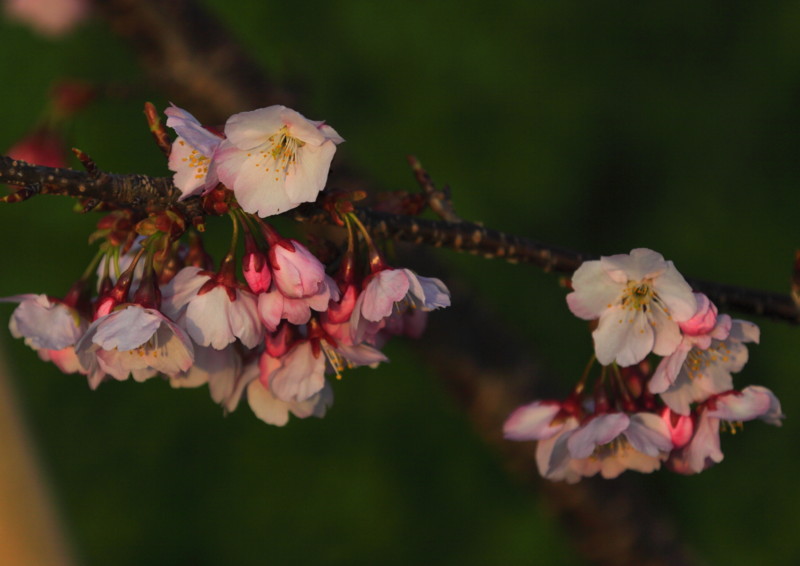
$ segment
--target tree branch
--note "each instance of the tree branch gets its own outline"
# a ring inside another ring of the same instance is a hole
[[[529,263],[547,272],[571,274],[585,261],[598,258],[596,256],[549,245],[468,222],[455,222],[427,219],[360,208],[356,210],[363,224],[376,236],[398,241],[449,249],[517,263]],[[187,221],[205,216],[200,198],[194,197],[179,202],[180,192],[169,178],[140,175],[116,175],[97,171],[92,173],[33,165],[0,155],[0,182],[23,187],[36,186],[39,193],[63,195],[103,202],[113,207],[134,209],[142,213],[170,209],[183,215]],[[705,293],[719,307],[796,324],[800,322],[800,310],[790,295],[695,279],[686,279],[694,290]],[[298,221],[330,223],[329,215],[313,205],[307,205],[293,213]]]

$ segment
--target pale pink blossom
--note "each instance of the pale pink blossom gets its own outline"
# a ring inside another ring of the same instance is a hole
[[[186,371],[192,365],[194,358],[193,346],[187,334],[177,325],[159,311],[131,304],[100,317],[92,323],[74,348],[85,368],[91,366],[94,356],[103,371],[118,380],[126,380],[131,373],[136,381],[142,381],[160,373],[172,376]]]
[[[286,402],[302,402],[319,392],[324,387],[325,379],[326,358],[319,347],[315,347],[310,340],[300,340],[283,356],[279,360],[273,359],[265,352],[261,357],[261,380],[272,392],[279,399]]]
[[[660,468],[661,462],[665,460],[673,447],[670,432],[665,422],[655,413],[642,412],[629,415],[622,413],[608,413],[595,416],[572,433],[566,442],[570,457],[580,461],[590,458],[599,462],[599,473],[606,479],[614,478],[627,469],[631,469],[644,473],[649,473]],[[582,475],[588,475],[595,470],[596,464],[592,461],[583,463],[587,466]]]
[[[221,350],[238,338],[247,348],[255,348],[263,338],[263,327],[259,319],[256,299],[252,292],[236,286],[232,287],[221,283],[216,284],[210,289],[205,285],[212,280],[213,275],[196,267],[190,266],[182,269],[163,290],[163,310],[183,327],[197,344]]]
[[[258,378],[249,382],[247,386],[247,395],[248,403],[255,415],[264,422],[277,426],[284,426],[288,422],[290,413],[301,419],[312,416],[322,418],[333,403],[333,391],[327,381],[321,390],[302,401],[282,401],[266,386]]]
[[[227,385],[218,386],[218,384],[234,380],[241,372],[242,362],[241,357],[233,344],[221,350],[194,344],[194,363],[189,369],[174,376],[170,376],[170,385],[174,388],[193,388],[208,384],[212,392],[212,397],[217,398],[214,394],[214,388],[226,389]]]
[[[37,32],[47,37],[56,38],[64,35],[70,31],[79,23],[88,17],[90,7],[88,0],[4,0],[4,12],[11,19],[28,24]]]
[[[506,439],[518,441],[547,439],[558,433],[563,427],[563,422],[556,421],[555,417],[563,411],[561,403],[554,401],[537,401],[517,408],[506,420],[503,427],[503,432]]]
[[[214,155],[220,180],[235,193],[238,202],[245,211],[264,217],[282,213],[303,203],[316,200],[318,194],[325,186],[330,166],[337,144],[345,141],[331,127],[321,122],[310,121],[295,111],[283,106],[272,106],[232,115],[225,124],[226,139]]]
[[[603,257],[599,260],[585,262],[575,272],[572,279],[573,292],[567,296],[568,307],[576,316],[588,320],[600,319],[593,333],[596,357],[603,366],[615,362],[623,367],[639,363],[651,352],[664,356],[672,354],[681,342],[680,322],[688,321],[696,312],[696,300],[688,284],[670,261],[665,261],[661,255],[649,249],[637,248],[626,254]]]
[[[696,314],[690,319],[680,324],[682,332],[682,340],[675,351],[662,359],[648,385],[649,389],[652,393],[661,393],[667,390],[675,381],[692,349],[705,350],[711,346],[713,340],[724,340],[730,334],[731,320],[727,315],[718,316],[717,307],[703,294],[695,293],[698,306]]]
[[[439,279],[420,276],[407,269],[384,269],[370,276],[365,287],[357,299],[350,320],[351,331],[355,342],[362,342],[364,335],[374,335],[383,327],[387,318],[395,312],[410,308],[415,308],[426,312],[435,309],[450,306],[450,293]]]
[[[86,331],[90,324],[77,310],[57,300],[51,299],[45,295],[26,294],[0,299],[0,302],[19,302],[8,324],[12,335],[17,338],[24,338],[25,344],[34,349],[43,361],[54,363],[62,372],[68,374],[79,373],[87,376],[89,386],[95,390],[106,374],[93,357],[82,362],[75,352],[75,345]]]
[[[25,344],[35,350],[60,350],[74,345],[80,338],[88,326],[88,322],[83,319],[77,311],[60,301],[54,300],[43,294],[25,294],[0,299],[0,302],[20,302],[10,318],[9,327],[12,335],[16,338],[24,338]]]
[[[168,117],[166,125],[174,129],[178,135],[172,145],[168,163],[169,169],[175,172],[174,179],[174,184],[182,193],[181,200],[193,195],[205,193],[215,188],[219,181],[216,171],[216,166],[212,159],[217,149],[222,142],[222,138],[203,127],[192,114],[176,106],[172,105],[166,109],[165,113]]]
[[[670,468],[677,472],[687,474],[699,473],[714,464],[723,461],[724,455],[721,450],[719,436],[721,425],[725,422],[725,428],[734,431],[741,427],[743,422],[758,419],[763,420],[769,424],[780,426],[783,416],[779,401],[770,390],[761,386],[748,386],[744,390],[724,393],[710,399],[699,408],[695,432],[689,444],[681,450],[674,452],[670,458]]]
[[[683,355],[683,362],[677,366],[678,359],[664,358],[651,379],[650,391],[660,395],[662,401],[675,412],[682,415],[689,415],[692,403],[701,402],[716,394],[731,390],[733,385],[732,373],[738,373],[747,362],[749,355],[745,342],[759,342],[759,328],[749,321],[732,320],[726,315],[720,315],[712,332],[704,336],[711,338],[708,342],[695,341],[693,347]],[[707,348],[700,347],[707,343]]]
[[[628,469],[649,473],[659,468],[673,447],[669,427],[659,416],[653,413],[643,412],[631,414],[616,412],[597,414],[581,422],[560,403],[538,401],[515,410],[504,425],[505,437],[514,440],[538,440],[536,453],[537,465],[542,476],[555,481],[577,482],[581,477],[588,477],[599,473],[605,478],[613,478]]]

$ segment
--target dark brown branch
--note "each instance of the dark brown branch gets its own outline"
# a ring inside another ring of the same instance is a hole
[[[375,236],[415,244],[421,244],[516,262],[533,264],[547,272],[571,274],[584,262],[598,257],[549,245],[468,222],[448,222],[382,212],[362,208],[357,210],[360,219]],[[113,207],[133,209],[142,213],[171,209],[191,220],[205,215],[199,197],[178,201],[180,193],[170,179],[140,175],[116,175],[100,172],[92,173],[33,165],[0,155],[0,182],[23,187],[36,187],[38,193],[63,195],[105,203]],[[733,285],[688,279],[693,289],[704,293],[719,307],[776,319],[796,324],[800,321],[800,310],[790,295],[745,288]],[[293,214],[300,221],[329,222],[328,216],[310,205]]]
[[[204,215],[199,198],[192,198],[179,202],[180,193],[169,178],[152,177],[143,175],[118,175],[96,171],[92,173],[63,168],[53,168],[34,165],[5,156],[0,156],[0,182],[19,187],[40,186],[38,193],[69,196],[81,199],[101,202],[116,208],[126,208],[144,213],[172,208],[189,219]]]

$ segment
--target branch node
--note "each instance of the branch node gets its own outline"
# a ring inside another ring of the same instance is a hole
[[[152,103],[146,101],[144,108],[144,112],[150,131],[154,138],[156,144],[168,159],[171,152],[172,143],[169,135],[162,122],[159,113]]]
[[[101,172],[91,157],[83,151],[77,148],[72,148],[72,151],[84,167],[89,174],[90,178],[98,178]]]
[[[37,182],[26,186],[0,199],[0,202],[5,203],[18,203],[27,200],[42,190],[43,186],[42,184]]]
[[[437,190],[430,176],[415,156],[408,155],[407,158],[408,162],[411,167],[417,181],[426,196],[428,205],[439,217],[448,222],[458,223],[463,221],[455,212],[451,199],[449,186],[446,186],[444,190]]]
[[[100,199],[93,198],[86,200],[81,211],[82,215],[83,214],[90,212],[98,207],[101,203]]]

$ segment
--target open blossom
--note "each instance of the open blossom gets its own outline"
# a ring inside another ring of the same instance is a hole
[[[279,359],[274,358],[265,352],[262,356],[260,361],[262,381],[278,399],[287,402],[301,402],[307,400],[322,389],[325,384],[326,359],[320,348],[315,347],[309,340],[302,340],[295,343],[287,353]]]
[[[581,477],[592,476],[599,473],[605,478],[614,478],[627,469],[648,473],[658,469],[673,448],[672,431],[666,422],[657,414],[646,412],[630,414],[619,412],[601,413],[579,421],[572,411],[560,403],[551,401],[537,401],[514,410],[504,425],[504,436],[513,441],[538,440],[536,452],[537,465],[542,476],[555,481],[577,482]]]
[[[253,413],[262,421],[277,426],[283,426],[288,422],[290,413],[299,418],[306,418],[312,416],[322,418],[333,403],[333,390],[327,382],[321,390],[302,401],[283,401],[276,396],[258,378],[249,382],[247,386],[247,399]]]
[[[450,298],[449,291],[441,280],[420,276],[407,269],[384,269],[372,275],[369,279],[366,286],[358,297],[350,319],[351,332],[355,342],[360,342],[365,335],[374,335],[384,326],[385,320],[397,310],[397,306],[416,308],[426,312],[439,308],[450,306]]]
[[[19,302],[18,306],[14,311],[9,323],[11,334],[16,338],[24,338],[27,345],[34,349],[60,350],[73,345],[80,339],[88,325],[75,310],[58,301],[51,299],[45,295],[27,294],[3,298],[0,302]]]
[[[212,279],[213,275],[191,266],[182,269],[168,285],[163,288],[163,311],[182,325],[194,341],[201,346],[210,346],[220,351],[238,338],[247,348],[255,348],[263,336],[263,327],[259,321],[255,296],[247,290],[220,283],[209,289],[207,285]]]
[[[593,333],[596,357],[603,366],[615,362],[623,367],[638,363],[651,352],[664,356],[672,354],[681,342],[681,332],[678,323],[689,320],[695,313],[697,305],[690,287],[671,262],[666,260],[658,253],[644,248],[637,248],[630,253],[604,257],[599,260],[585,262],[575,272],[572,279],[573,292],[567,296],[568,307],[576,316],[588,320],[600,319]]]
[[[168,118],[165,124],[175,130],[178,136],[173,143],[168,162],[169,169],[175,172],[174,179],[174,184],[182,193],[181,200],[193,195],[204,193],[215,188],[219,182],[213,157],[222,140],[220,136],[214,134],[202,126],[191,113],[173,105],[164,111]]]
[[[181,328],[157,310],[132,304],[100,317],[92,323],[74,348],[84,366],[90,366],[94,356],[104,372],[119,380],[126,380],[131,373],[136,381],[142,381],[160,373],[172,376],[187,371],[194,361],[194,353],[191,341]]]
[[[658,393],[665,404],[678,414],[689,415],[691,403],[704,401],[713,395],[733,389],[732,373],[740,372],[748,360],[749,354],[745,343],[753,342],[758,343],[760,335],[758,326],[748,321],[730,319],[729,315],[720,315],[714,328],[707,336],[710,340],[706,341],[695,341],[694,346],[687,352],[681,365],[677,369],[669,358],[665,358],[658,367],[650,383],[651,392]],[[704,349],[702,344],[708,344]]]
[[[699,413],[694,435],[688,445],[671,456],[669,464],[674,471],[686,474],[699,473],[714,464],[723,461],[724,455],[721,450],[719,433],[722,423],[726,423],[727,428],[734,430],[745,421],[759,419],[775,426],[781,426],[782,413],[779,401],[770,390],[761,386],[749,386],[741,391],[730,391],[710,399],[698,409]]]
[[[235,193],[236,199],[245,211],[264,217],[287,211],[304,202],[313,202],[325,185],[336,145],[344,141],[333,128],[321,122],[311,121],[295,111],[279,105],[232,115],[225,124],[226,138],[214,155],[220,180]]]

